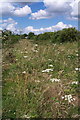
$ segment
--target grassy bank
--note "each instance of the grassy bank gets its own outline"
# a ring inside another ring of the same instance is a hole
[[[70,42],[64,43],[48,43],[48,42],[41,44],[43,43],[38,42],[36,43],[33,41],[25,39],[22,39],[17,43],[13,45],[13,48],[9,48],[7,51],[5,47],[3,50],[3,118],[41,118],[74,118],[78,117],[78,83],[77,85],[78,77],[78,72],[77,67],[78,69],[78,44],[76,41],[71,43]]]

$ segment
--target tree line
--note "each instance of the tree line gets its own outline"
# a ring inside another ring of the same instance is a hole
[[[42,41],[47,40],[52,42],[53,43],[58,43],[56,42],[60,43],[67,42],[71,42],[78,41],[80,37],[80,31],[79,31],[74,28],[66,28],[58,31],[52,32],[46,32],[42,34],[36,35],[34,33],[30,32],[28,35],[28,39],[32,39],[36,41],[40,41],[38,40]]]
[[[2,31],[2,40],[3,46],[13,44],[17,42],[21,39],[26,39],[24,38],[29,39],[36,41],[43,41],[41,42],[45,41],[49,41],[53,43],[57,43],[70,42],[78,41],[80,38],[80,31],[79,31],[74,28],[66,28],[58,31],[52,32],[47,32],[40,34],[36,35],[32,32],[31,32],[28,34],[15,34],[10,31],[6,30]]]

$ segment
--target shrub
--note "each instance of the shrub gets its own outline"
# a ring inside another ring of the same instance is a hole
[[[28,39],[32,39],[34,37],[34,33],[32,32],[31,31],[28,35]]]
[[[26,39],[24,38],[28,36],[27,34],[23,34],[21,35],[20,35],[22,39]]]
[[[9,31],[6,30],[2,32],[2,43],[4,48],[4,46],[7,47],[19,41],[20,40],[20,36],[19,35],[15,35],[13,34]]]
[[[65,42],[70,41],[70,42],[77,41],[78,35],[78,31],[74,28],[66,28],[68,29],[64,29],[61,31],[60,38],[61,42]]]

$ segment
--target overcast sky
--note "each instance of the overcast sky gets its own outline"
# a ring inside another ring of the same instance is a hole
[[[42,2],[15,2],[16,0],[12,0],[12,2],[11,2],[8,0],[3,0],[4,3],[0,3],[0,14],[2,14],[2,20],[0,20],[0,29],[5,29],[10,30],[16,33],[19,33],[20,29],[23,33],[35,32],[33,33],[37,34],[45,32],[51,32],[63,29],[63,28],[74,27],[78,28],[78,17],[80,17],[80,15],[78,9],[78,4],[80,0],[42,0]],[[18,1],[20,0],[17,0]]]

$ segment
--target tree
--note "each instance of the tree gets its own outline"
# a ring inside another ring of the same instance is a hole
[[[28,36],[27,34],[22,34],[21,37],[22,39],[26,39],[24,38]]]
[[[65,42],[70,41],[70,42],[77,41],[78,35],[78,31],[74,28],[66,28],[62,30],[60,36],[60,38],[61,42]]]
[[[31,31],[28,35],[28,39],[33,39],[31,38],[35,36],[36,35],[32,32]]]

